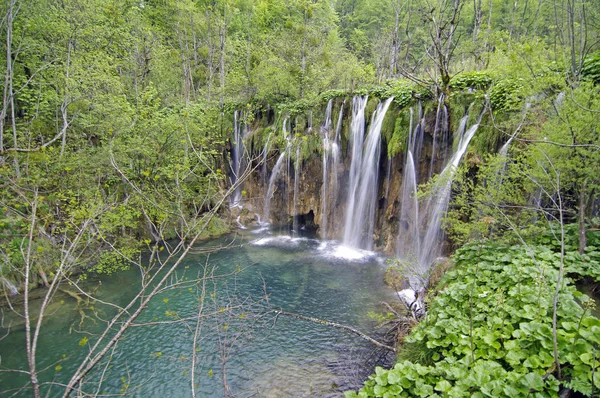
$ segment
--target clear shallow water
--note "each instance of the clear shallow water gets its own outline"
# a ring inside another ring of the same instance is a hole
[[[340,396],[342,391],[359,386],[378,361],[384,361],[384,353],[354,335],[342,330],[285,316],[276,316],[268,311],[274,308],[352,326],[370,335],[375,335],[375,323],[367,314],[376,309],[378,301],[394,299],[393,293],[382,284],[384,264],[374,253],[356,251],[328,242],[248,231],[244,235],[228,236],[199,245],[197,249],[234,242],[234,246],[210,255],[191,254],[181,266],[174,281],[182,284],[155,297],[139,322],[173,322],[130,328],[108,361],[97,367],[85,386],[86,391],[147,397],[191,397],[191,358],[194,351],[198,354],[195,372],[196,393],[200,397],[224,396],[224,384],[237,397],[257,396],[261,397]],[[38,351],[38,369],[48,368],[40,375],[43,381],[66,382],[88,348],[79,344],[84,336],[92,340],[113,310],[98,303],[83,310],[89,317],[82,321],[74,299],[60,294],[51,306],[57,315],[46,319]],[[86,282],[102,300],[124,303],[131,298],[140,282],[139,272],[133,269],[107,278]],[[1,368],[26,369],[23,325],[16,318],[7,316],[4,322],[13,321],[12,334],[0,341]],[[0,373],[0,395],[8,396],[27,381],[16,373]],[[206,269],[210,270],[216,275],[230,275],[207,280],[203,301],[202,286],[193,280]],[[193,336],[197,325],[195,319],[183,320],[198,315],[201,301],[206,316],[200,324],[200,337],[194,349]],[[50,396],[58,395],[58,389],[50,389]],[[104,382],[97,387],[102,371]],[[16,396],[31,396],[23,391]]]

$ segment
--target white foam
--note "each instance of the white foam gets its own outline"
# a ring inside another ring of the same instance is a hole
[[[323,242],[319,247],[320,251],[324,252],[323,254],[325,257],[341,259],[349,261],[363,261],[371,258],[377,255],[373,252],[338,244],[333,242]]]
[[[259,234],[264,233],[269,231],[269,227],[267,226],[262,226],[258,228],[251,231],[251,232],[255,234]]]
[[[422,299],[422,295],[418,296],[416,291],[412,289],[408,288],[397,292],[398,296],[403,303],[406,307],[406,308],[419,315],[424,313],[424,309]]]
[[[241,222],[241,216],[239,216],[236,218],[236,222],[237,224],[239,229],[243,229],[244,230],[248,228],[242,224],[244,223]]]
[[[261,238],[252,242],[250,242],[254,245],[259,246],[297,246],[302,239],[300,238],[293,238],[288,235],[280,235],[276,236],[265,237]]]

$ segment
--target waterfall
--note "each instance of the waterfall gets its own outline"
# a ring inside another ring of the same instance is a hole
[[[407,153],[407,157],[404,170],[401,197],[401,207],[399,223],[399,232],[397,244],[397,257],[410,260],[411,262],[415,262],[421,250],[420,246],[419,225],[419,208],[417,196],[417,180],[414,160],[410,148]]]
[[[4,290],[10,295],[13,296],[18,294],[18,290],[16,286],[9,280],[3,276],[0,276],[0,281],[3,286],[4,286]]]
[[[422,132],[421,121],[409,136],[401,197],[400,229],[396,252],[396,256],[405,260],[412,266],[409,271],[414,273],[409,277],[411,286],[415,289],[420,289],[425,286],[427,272],[432,263],[441,253],[441,248],[444,236],[441,224],[448,207],[454,174],[471,140],[474,136],[479,125],[479,121],[465,132],[468,119],[468,114],[460,120],[456,135],[460,139],[456,150],[438,177],[432,189],[432,193],[426,201],[424,207],[420,209],[417,194],[418,179],[413,151],[417,150],[420,144]]]
[[[350,189],[348,193],[348,198],[344,231],[344,244],[351,247],[372,250],[372,241],[378,185],[378,178],[381,138],[380,134],[383,121],[388,108],[392,101],[393,97],[378,105],[377,110],[374,112],[367,137],[364,141],[364,152],[363,148],[364,120],[364,109],[367,98],[357,98],[353,104],[352,137],[352,159],[350,175]]]
[[[241,113],[236,110],[234,113],[234,137],[231,150],[231,169],[232,173],[231,180],[232,185],[236,184],[240,176],[240,172],[244,173],[245,166],[245,162],[243,157],[245,149],[243,141],[243,137],[245,128],[242,121],[238,120]],[[230,203],[230,207],[239,207],[242,197],[242,188],[239,184],[234,191]]]
[[[321,127],[321,131],[323,142],[323,152],[322,163],[323,179],[321,197],[321,218],[320,233],[322,238],[326,238],[328,230],[327,229],[328,195],[329,175],[330,171],[329,169],[330,157],[332,150],[332,143],[330,143],[329,133],[330,133],[332,122],[331,116],[332,112],[333,100],[330,99],[327,106],[326,111],[325,119]]]
[[[513,134],[501,148],[498,153],[501,157],[506,158],[508,154],[508,149],[514,137],[514,135]]]
[[[422,273],[426,272],[435,259],[441,254],[441,246],[444,235],[443,231],[441,227],[442,219],[446,212],[448,207],[453,179],[456,169],[470,142],[478,128],[479,124],[472,125],[468,131],[464,132],[467,116],[461,122],[461,127],[460,140],[456,151],[440,175],[433,189],[432,200],[427,212],[429,218],[427,224],[427,229],[421,245],[422,250],[419,255],[418,260]]]
[[[270,132],[267,138],[266,142],[262,151],[262,157],[261,176],[261,180],[264,190],[265,188],[266,190],[268,181],[267,180],[267,162],[270,142],[273,132]]]
[[[280,155],[272,171],[265,197],[264,202],[262,219],[264,223],[270,223],[270,208],[271,200],[275,190],[275,185],[278,176],[280,172],[284,165],[284,160],[286,160],[286,155],[288,155],[289,149],[291,145],[290,139],[286,128],[287,124],[287,118],[285,118],[283,122],[282,133],[287,142],[286,148],[284,150]]]
[[[263,210],[263,219],[265,223],[270,223],[270,205],[273,194],[274,194],[275,184],[278,175],[284,163],[285,158],[287,154],[287,148],[280,155],[273,169],[269,182],[267,193],[265,197],[264,205]]]
[[[429,171],[429,178],[431,178],[435,172],[435,167],[437,158],[440,157],[437,151],[438,146],[437,141],[441,140],[441,146],[449,150],[449,145],[447,145],[449,140],[448,117],[448,111],[446,106],[444,103],[444,96],[442,93],[438,100],[438,104],[433,135],[432,148]],[[441,139],[438,135],[442,134]],[[446,158],[446,155],[441,158]]]
[[[368,100],[368,96],[363,97],[354,97],[352,105],[352,119],[350,129],[349,145],[351,146],[351,163],[349,175],[349,185],[346,212],[344,238],[344,242],[347,242],[346,235],[349,231],[348,227],[352,221],[354,213],[355,199],[360,178],[360,174],[362,167],[362,158],[364,138],[365,122],[364,111]]]
[[[321,127],[321,131],[323,142],[323,183],[321,193],[321,215],[320,234],[322,238],[327,238],[329,233],[330,215],[332,220],[335,218],[335,200],[329,201],[330,193],[333,200],[338,191],[338,173],[340,161],[340,139],[344,105],[341,106],[337,122],[334,136],[331,137],[333,124],[332,115],[333,100],[330,100],[326,110],[325,120]]]
[[[422,136],[421,119],[413,131],[413,122],[414,112],[411,107],[410,114],[409,134],[405,164],[403,171],[402,188],[400,199],[401,209],[400,208],[399,230],[396,253],[397,257],[409,259],[415,263],[420,250],[419,223],[419,211],[417,195],[418,177],[413,154],[419,153],[422,145]],[[419,154],[417,154],[417,159],[419,158]]]
[[[294,182],[293,205],[293,211],[292,224],[293,234],[299,234],[298,215],[298,202],[297,204],[299,186],[301,167],[301,165],[300,140],[296,144],[296,157],[294,167]]]

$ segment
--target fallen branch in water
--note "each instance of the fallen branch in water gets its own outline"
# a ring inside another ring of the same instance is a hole
[[[283,311],[275,310],[275,322],[277,321],[277,317],[281,315],[289,316],[294,318],[324,325],[338,328],[347,330],[368,341],[377,346],[391,351],[396,352],[396,349],[393,347],[380,342],[367,335],[352,327],[333,322],[331,322],[312,317],[305,316],[298,314]]]

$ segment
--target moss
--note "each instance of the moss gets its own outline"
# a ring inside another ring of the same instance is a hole
[[[499,127],[510,123],[510,117],[506,114],[502,114],[495,115],[493,122],[490,118],[489,114],[484,115],[477,132],[469,146],[469,151],[473,152],[481,157],[482,156],[489,153],[495,153],[505,138],[504,129]]]
[[[370,123],[371,117],[377,108],[378,105],[380,101],[379,99],[372,96],[370,96],[368,100],[367,104],[365,108],[365,120],[369,123]]]
[[[410,113],[408,109],[404,111],[400,112],[398,116],[395,120],[393,133],[388,142],[388,157],[392,157],[403,151],[405,148],[406,143],[408,139],[410,126]]]
[[[399,80],[390,83],[389,95],[394,97],[394,102],[400,109],[405,108],[411,105],[415,102],[415,88],[413,84],[405,80]]]
[[[324,92],[319,95],[319,101],[321,104],[325,103],[325,104],[331,99],[343,98],[349,94],[346,90],[340,89],[333,89]]]
[[[395,131],[395,127],[396,121],[399,116],[399,112],[393,104],[388,110],[385,116],[382,124],[381,133],[382,138],[386,141],[389,141]]]

